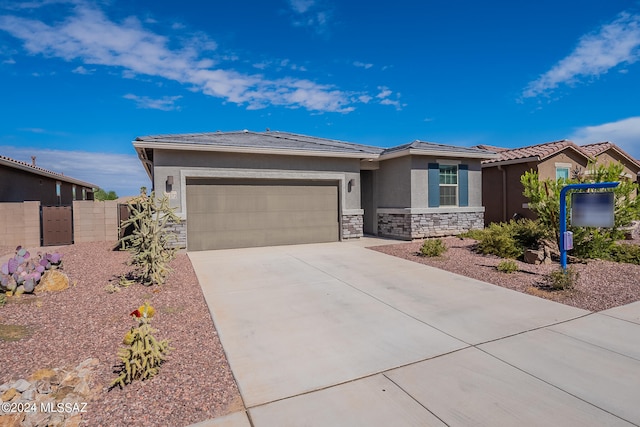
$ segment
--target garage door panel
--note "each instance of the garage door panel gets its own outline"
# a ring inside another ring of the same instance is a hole
[[[335,241],[339,240],[338,195],[337,186],[332,184],[322,185],[315,183],[311,185],[251,185],[221,184],[187,185],[187,234],[189,250],[200,250]]]

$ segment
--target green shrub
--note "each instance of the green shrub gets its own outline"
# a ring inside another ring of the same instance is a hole
[[[524,251],[518,244],[514,236],[514,230],[510,223],[493,223],[484,229],[482,234],[478,240],[477,250],[483,254],[492,254],[504,258],[517,258],[523,255]]]
[[[517,263],[513,260],[507,260],[500,262],[496,267],[498,271],[509,274],[518,271],[518,267]]]
[[[611,259],[611,253],[612,249],[615,244],[615,237],[611,235],[611,231],[592,227],[577,227],[573,229],[574,237],[574,244],[573,255],[579,258],[590,259]]]
[[[466,233],[462,237],[470,237],[478,240],[477,250],[481,253],[486,254],[492,254],[504,258],[516,259],[522,257],[526,249],[530,248],[534,248],[538,246],[538,242],[548,236],[546,229],[537,221],[533,221],[529,219],[522,219],[520,220],[512,220],[506,223],[493,223],[483,230],[476,230]]]
[[[617,262],[628,263],[633,264],[640,265],[640,246],[636,245],[626,244],[616,244],[611,247],[610,254],[610,259]]]
[[[472,229],[458,235],[458,237],[463,238],[469,238],[477,240],[480,240],[481,238],[484,234],[484,229]]]
[[[434,257],[441,256],[447,249],[442,240],[440,239],[429,239],[424,241],[424,242],[420,249],[421,256]]]
[[[579,278],[579,274],[574,268],[570,266],[565,271],[561,269],[551,272],[547,277],[548,284],[555,290],[570,290],[574,288]]]

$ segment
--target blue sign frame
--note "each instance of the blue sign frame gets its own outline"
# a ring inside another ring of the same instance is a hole
[[[567,265],[567,247],[565,239],[567,239],[567,219],[566,196],[569,191],[576,190],[598,189],[613,188],[618,186],[620,182],[603,182],[601,183],[590,183],[570,184],[563,187],[560,193],[560,240],[559,244],[561,267],[566,273]]]

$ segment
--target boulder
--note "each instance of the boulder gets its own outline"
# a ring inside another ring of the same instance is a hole
[[[541,264],[544,260],[545,259],[545,255],[544,251],[537,250],[531,249],[527,249],[524,254],[524,262],[531,264],[537,265]]]
[[[59,270],[48,270],[42,277],[40,282],[36,288],[36,292],[45,292],[60,291],[69,288],[69,279],[67,275]]]

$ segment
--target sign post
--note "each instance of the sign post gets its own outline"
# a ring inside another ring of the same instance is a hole
[[[601,189],[614,188],[618,186],[620,182],[604,182],[602,183],[590,183],[570,184],[563,187],[560,193],[560,241],[559,243],[561,267],[566,273],[567,265],[567,251],[573,247],[572,235],[567,230],[567,223],[566,219],[567,215],[566,202],[566,196],[569,191],[574,190]],[[594,226],[598,227],[603,226],[600,216],[594,222],[590,222],[589,218],[582,218],[580,225],[583,226]]]

